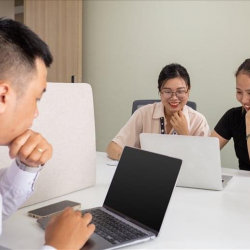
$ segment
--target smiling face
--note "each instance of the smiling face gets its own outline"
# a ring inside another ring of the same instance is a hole
[[[27,83],[27,88],[21,96],[18,96],[18,94],[11,84],[7,81],[0,83],[0,93],[1,97],[0,108],[0,145],[7,145],[14,139],[23,133],[32,126],[33,121],[39,114],[37,106],[37,103],[41,98],[43,94],[46,90],[46,83],[47,69],[43,61],[39,59],[36,59],[36,69],[33,74],[31,78],[29,83]]]
[[[243,107],[246,111],[246,112],[250,110],[250,77],[248,74],[244,74],[244,71],[243,73],[239,73],[237,77],[236,78],[236,96],[237,100],[241,103]]]
[[[187,85],[183,78],[179,77],[178,77],[167,80],[161,89],[160,94],[162,103],[163,103],[166,115],[170,117],[173,113],[183,109],[183,108],[186,104],[188,100],[189,94],[189,90]]]

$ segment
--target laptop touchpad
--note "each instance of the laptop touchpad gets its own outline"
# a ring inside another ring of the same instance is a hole
[[[97,250],[110,248],[110,247],[114,246],[114,245],[104,239],[95,233],[94,233],[86,243],[81,249],[84,250],[92,249],[91,250],[95,249]]]

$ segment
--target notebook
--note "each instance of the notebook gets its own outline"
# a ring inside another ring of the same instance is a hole
[[[177,186],[195,188],[217,190],[222,190],[232,178],[232,176],[222,176],[221,171],[221,165],[219,141],[218,138],[208,137],[194,136],[151,134],[142,133],[140,136],[140,143],[142,149],[157,153],[179,158],[183,160],[182,168],[178,179]]]
[[[104,202],[102,207],[95,208],[81,211],[83,214],[87,212],[92,213],[93,218],[93,222],[96,226],[96,231],[82,249],[113,249],[146,241],[153,239],[158,236],[161,226],[175,186],[182,162],[180,159],[175,158],[149,152],[135,148],[125,147],[122,155],[117,167]],[[49,218],[37,220],[41,226],[45,228]]]

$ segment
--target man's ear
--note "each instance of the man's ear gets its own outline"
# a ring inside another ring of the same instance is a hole
[[[1,83],[0,81],[0,113],[2,113],[6,110],[7,104],[10,98],[9,97],[11,91],[9,90],[11,89],[9,84],[7,83]]]

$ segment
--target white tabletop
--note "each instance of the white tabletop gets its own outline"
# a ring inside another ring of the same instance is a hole
[[[233,179],[223,191],[212,191],[177,187],[175,189],[164,220],[159,236],[154,240],[129,247],[131,249],[155,249],[178,248],[250,248],[250,172],[223,168],[223,174],[234,175]],[[14,249],[38,249],[44,242],[44,231],[40,228],[35,219],[27,216],[28,211],[66,199],[82,203],[82,209],[98,206],[102,205],[116,167],[105,164],[111,160],[107,158],[106,153],[97,153],[97,177],[96,186],[66,195],[58,198],[21,209],[3,223],[3,233],[0,239],[0,245]]]

